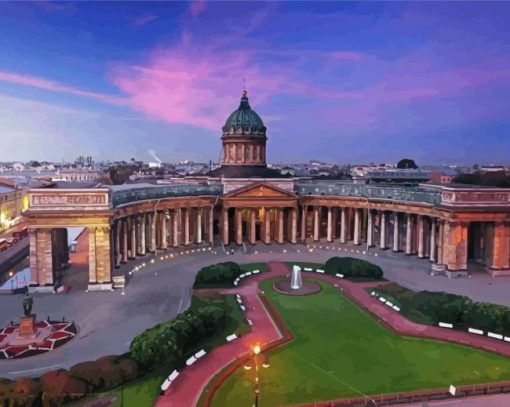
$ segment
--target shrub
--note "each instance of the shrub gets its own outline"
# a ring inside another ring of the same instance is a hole
[[[51,371],[43,374],[41,378],[42,389],[44,393],[44,406],[58,406],[67,401],[80,398],[86,395],[87,391],[87,385],[82,381],[71,376],[66,370],[60,369],[61,370]]]
[[[222,328],[226,322],[227,316],[224,310],[215,306],[207,306],[195,312],[188,311],[176,317],[174,320],[157,325],[145,331],[134,339],[131,344],[130,353],[134,360],[139,363],[142,367],[147,368],[151,366],[155,363],[164,363],[173,368],[178,368],[183,364],[185,359],[189,353],[195,350],[203,340],[214,334],[217,330]]]
[[[71,368],[69,372],[72,377],[85,383],[91,391],[102,390],[115,387],[126,381],[134,379],[138,374],[138,365],[135,360],[126,357],[110,356],[105,356],[95,361],[79,363]]]
[[[28,378],[20,378],[15,381],[11,381],[7,379],[2,379],[0,382],[0,405],[12,407],[26,407],[39,406],[41,403],[41,386],[38,381]]]
[[[240,266],[234,262],[224,262],[204,267],[199,270],[195,280],[194,287],[207,286],[231,286],[236,278],[242,273]]]
[[[325,273],[333,275],[339,273],[345,275],[343,276],[349,278],[372,279],[378,280],[382,278],[383,274],[382,269],[378,266],[365,260],[348,257],[333,257],[325,262]]]

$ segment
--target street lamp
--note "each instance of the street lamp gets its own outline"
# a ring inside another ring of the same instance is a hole
[[[259,355],[261,352],[261,348],[259,344],[256,344],[252,349],[253,355],[253,359],[252,364],[244,365],[244,370],[251,370],[253,366],[255,369],[254,397],[254,407],[259,407],[260,382],[260,377],[259,373],[260,367],[265,368],[269,368],[270,364],[265,360],[263,358],[261,363],[259,360]]]

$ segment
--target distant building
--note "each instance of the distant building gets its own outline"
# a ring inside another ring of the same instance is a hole
[[[436,171],[432,172],[429,172],[429,179],[435,183],[442,184],[449,184],[453,182],[454,178],[454,176],[446,174],[442,172]]]
[[[506,171],[506,168],[503,166],[496,166],[490,165],[488,166],[479,166],[479,171],[484,172],[493,172]]]
[[[59,175],[60,175],[59,180],[77,182],[89,182],[98,181],[101,177],[102,174],[97,170],[77,169],[68,169],[64,170],[61,170]]]
[[[22,207],[23,206],[22,201],[23,194],[21,190],[0,184],[0,230],[3,230],[9,228],[21,214],[22,209],[27,209]]]
[[[366,175],[366,179],[368,183],[379,183],[402,184],[417,184],[427,182],[429,181],[429,177],[428,172],[423,171],[418,169],[386,169],[388,170],[377,171],[379,170],[368,171]]]

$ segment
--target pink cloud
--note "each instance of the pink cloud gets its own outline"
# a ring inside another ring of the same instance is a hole
[[[190,5],[189,9],[193,17],[196,17],[204,11],[205,11],[206,5],[206,1],[204,0],[193,0]]]
[[[8,72],[0,71],[0,81],[7,82],[19,85],[28,86],[50,91],[68,94],[95,99],[107,103],[117,105],[125,105],[125,100],[119,97],[93,92],[83,90],[73,87],[61,84],[57,82],[41,78]]]
[[[144,112],[149,116],[169,123],[196,126],[217,131],[227,117],[228,113],[238,106],[243,86],[243,78],[247,78],[248,90],[253,89],[253,98],[249,101],[255,108],[263,104],[273,95],[285,91],[288,78],[284,71],[277,72],[268,68],[264,69],[252,62],[252,52],[243,50],[229,51],[221,51],[193,46],[180,46],[153,53],[146,65],[132,66],[117,66],[109,75],[112,82],[127,94],[130,106],[136,110]]]
[[[149,23],[158,19],[158,16],[155,15],[151,13],[147,13],[137,17],[132,21],[132,26],[139,27],[143,26]]]

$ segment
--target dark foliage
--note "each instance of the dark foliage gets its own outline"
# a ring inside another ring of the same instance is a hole
[[[343,274],[345,278],[373,279],[377,280],[383,277],[383,270],[378,266],[365,260],[348,257],[333,257],[325,262],[325,272],[328,274],[334,275],[338,273]]]
[[[197,288],[205,286],[232,286],[234,281],[242,272],[240,266],[234,262],[224,262],[202,268],[198,273],[195,280],[194,287]]]

